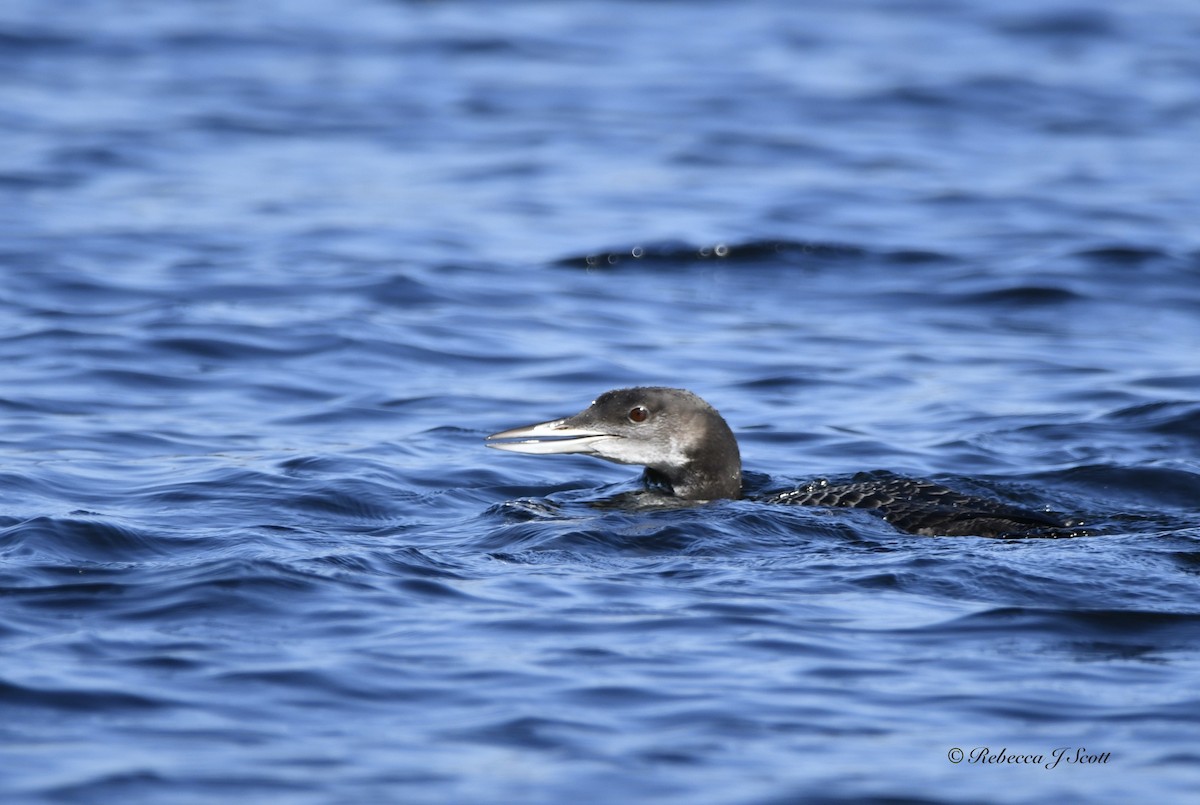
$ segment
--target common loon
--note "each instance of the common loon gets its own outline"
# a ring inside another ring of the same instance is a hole
[[[684,500],[738,499],[743,494],[740,452],[732,431],[717,410],[689,390],[662,387],[616,389],[602,394],[586,409],[574,416],[506,430],[486,437],[489,448],[529,454],[586,454],[618,463],[645,466],[645,484]],[[872,510],[900,530],[919,535],[1007,537],[1034,536],[1076,536],[1079,532],[1064,531],[1074,524],[1047,513],[1027,510],[995,500],[963,494],[929,481],[882,473],[860,473],[848,482],[816,481],[796,489],[759,498],[763,502],[828,507],[852,507]]]

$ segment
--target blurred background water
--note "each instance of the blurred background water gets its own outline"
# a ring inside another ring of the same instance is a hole
[[[11,802],[663,802],[1184,800],[1200,789],[1200,604],[1200,230],[1200,8],[1190,2],[859,0],[834,4],[755,2],[179,2],[6,0],[0,15],[0,792]],[[1067,540],[928,539],[900,534],[869,514],[732,501],[656,513],[597,509],[589,501],[636,485],[636,470],[578,457],[528,458],[485,451],[485,433],[576,412],[604,389],[639,384],[688,386],[719,407],[739,437],[747,469],[780,485],[879,468],[1082,518],[1101,535]],[[1056,766],[972,762],[981,747],[993,754],[1112,753],[1107,762]]]

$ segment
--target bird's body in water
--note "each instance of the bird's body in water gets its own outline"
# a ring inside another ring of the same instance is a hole
[[[600,395],[587,409],[573,416],[500,432],[487,437],[489,447],[528,454],[587,454],[618,463],[644,466],[647,486],[680,499],[697,501],[741,498],[743,494],[741,463],[737,440],[721,415],[702,399],[688,390],[658,387],[613,390]],[[755,499],[770,503],[871,509],[901,531],[929,536],[1074,536],[1079,532],[1067,532],[1071,524],[1052,514],[1028,510],[993,499],[962,494],[933,482],[881,472],[860,474],[846,482],[816,481],[795,489]]]

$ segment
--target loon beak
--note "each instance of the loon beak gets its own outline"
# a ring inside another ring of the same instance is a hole
[[[510,429],[487,436],[488,447],[513,452],[540,455],[559,454],[594,453],[596,443],[619,437],[596,429],[576,427],[567,418],[542,423]]]

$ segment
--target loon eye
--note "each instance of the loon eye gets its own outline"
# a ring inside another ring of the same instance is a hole
[[[640,423],[646,421],[649,417],[649,410],[643,406],[637,406],[630,410],[628,414],[629,420],[636,423]]]

